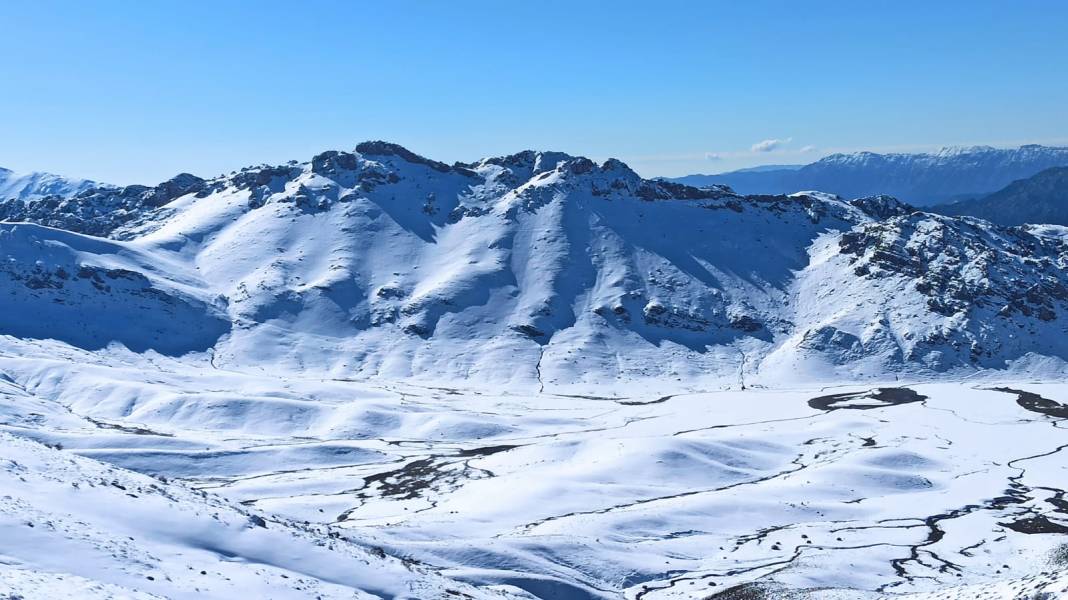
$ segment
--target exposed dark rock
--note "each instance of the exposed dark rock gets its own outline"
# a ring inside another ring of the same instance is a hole
[[[435,170],[443,173],[452,171],[455,169],[444,163],[428,159],[416,154],[397,144],[381,141],[367,141],[359,144],[355,147],[355,151],[361,154],[371,156],[396,156],[410,163],[423,165]],[[461,171],[467,171],[465,168]]]
[[[91,188],[72,197],[52,196],[33,201],[9,200],[0,201],[0,221],[25,221],[92,235],[103,236],[153,210],[163,206],[184,195],[201,193],[205,188],[206,182],[198,177],[184,173],[153,187],[134,185],[119,188],[109,187]]]
[[[872,218],[881,220],[897,216],[905,216],[915,211],[914,208],[889,195],[876,195],[854,199],[849,201],[850,204],[856,207]]]
[[[335,175],[342,171],[351,171],[356,170],[359,166],[359,158],[354,154],[346,152],[332,151],[328,151],[319,154],[312,158],[311,165],[314,173],[326,176]]]
[[[546,334],[532,325],[526,324],[514,326],[511,329],[528,337],[533,338],[543,338]]]

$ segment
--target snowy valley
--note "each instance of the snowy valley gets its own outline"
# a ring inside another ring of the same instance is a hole
[[[1054,598],[1068,593],[1068,501],[1065,497],[1068,392],[1068,228],[1048,225],[998,227],[980,219],[929,214],[886,195],[844,199],[818,191],[746,197],[722,185],[699,188],[641,177],[623,163],[533,151],[449,166],[385,142],[365,142],[350,152],[328,151],[302,163],[251,167],[209,180],[185,174],[156,186],[90,186],[75,192],[0,200],[0,478],[0,588],[30,599],[63,593],[95,597],[295,597],[626,599],[710,598]]]

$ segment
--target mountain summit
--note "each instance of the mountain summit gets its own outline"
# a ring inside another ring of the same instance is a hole
[[[61,176],[42,172],[34,172],[21,174],[0,167],[0,200],[12,199],[23,200],[32,200],[47,196],[56,196],[69,197],[92,187],[102,185],[88,180],[66,178]]]

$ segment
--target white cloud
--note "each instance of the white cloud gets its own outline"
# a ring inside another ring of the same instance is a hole
[[[714,161],[718,161],[724,159],[719,153],[711,152],[706,152],[704,156],[706,160]]]
[[[817,150],[817,147],[813,145],[806,145],[800,149],[801,154],[802,153],[806,153],[813,152]]]
[[[783,139],[767,139],[752,145],[751,150],[753,152],[771,152],[792,141],[792,138],[787,138]]]

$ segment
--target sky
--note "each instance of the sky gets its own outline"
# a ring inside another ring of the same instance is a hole
[[[558,150],[595,159],[620,158],[646,177],[712,173],[765,164],[802,164],[838,151],[930,151],[946,145],[1068,144],[1068,3],[1062,0],[801,2],[561,1],[235,1],[14,0],[0,3],[0,165],[18,171],[41,170],[119,184],[155,183],[184,171],[207,177],[252,164],[305,160],[326,149],[350,149],[362,140],[385,139],[442,162],[467,161],[529,149]]]

